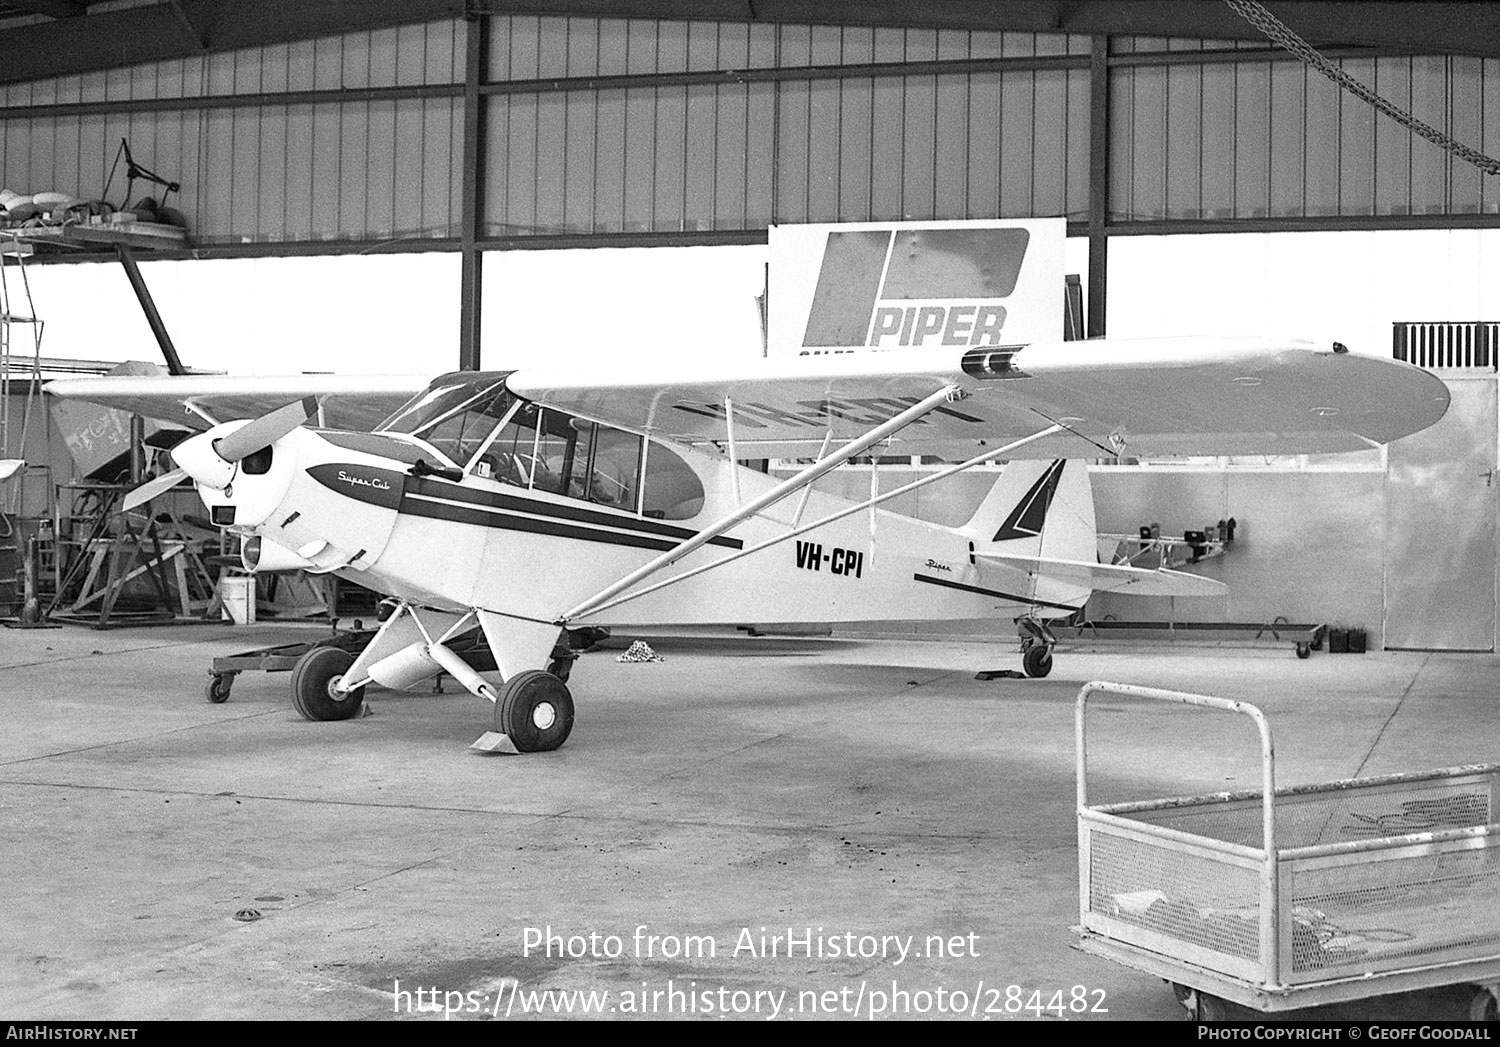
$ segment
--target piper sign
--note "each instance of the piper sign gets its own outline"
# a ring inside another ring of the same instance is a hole
[[[769,354],[774,355],[813,355],[875,349],[987,346],[1063,339],[1065,219],[1042,220],[774,226],[770,232]]]

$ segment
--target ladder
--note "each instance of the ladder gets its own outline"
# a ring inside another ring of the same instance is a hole
[[[24,460],[34,403],[40,392],[41,345],[44,323],[36,316],[24,260],[34,249],[13,235],[0,239],[0,461]],[[16,529],[16,514],[20,504],[25,472],[24,466],[7,479],[0,479],[0,613],[13,613],[20,603],[20,544]],[[31,349],[31,366],[26,378],[27,389],[19,427],[13,417],[17,372],[14,353],[18,336]]]
[[[0,459],[24,459],[34,402],[40,391],[41,346],[45,323],[37,318],[24,260],[34,249],[13,234],[7,237],[0,231],[0,395]],[[0,512],[13,513],[19,500],[20,481],[18,476],[13,483],[0,488]],[[22,417],[17,428],[13,407],[16,381],[23,373],[27,386]],[[18,368],[15,354],[18,339],[30,352],[29,366]]]

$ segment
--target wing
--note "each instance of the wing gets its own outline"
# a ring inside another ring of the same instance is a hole
[[[47,384],[46,392],[62,398],[79,399],[157,419],[178,426],[202,430],[208,427],[208,421],[188,408],[190,404],[218,421],[258,417],[290,402],[309,396],[318,397],[323,409],[323,423],[332,428],[368,431],[428,385],[429,376],[348,376],[319,374],[269,377],[253,376],[110,377],[60,380]]]
[[[726,444],[730,402],[739,457],[814,456],[830,428],[836,439],[850,439],[945,386],[956,386],[963,395],[898,433],[888,453],[963,456],[1034,434],[1057,421],[1069,430],[1025,447],[1025,457],[1099,457],[1104,454],[1161,455],[1291,454],[1359,450],[1421,430],[1437,421],[1447,409],[1449,392],[1440,379],[1403,362],[1314,347],[1311,343],[1260,339],[1159,339],[1134,341],[1081,341],[1011,348],[877,351],[753,361],[728,367],[704,363],[695,372],[646,366],[602,369],[561,366],[521,369],[508,379],[510,389],[543,405],[691,444]]]
[[[1222,596],[1229,592],[1228,586],[1216,580],[1184,572],[1162,569],[1151,569],[1009,554],[975,553],[978,559],[1017,568],[1035,576],[1088,586],[1095,591],[1121,592],[1142,596]]]

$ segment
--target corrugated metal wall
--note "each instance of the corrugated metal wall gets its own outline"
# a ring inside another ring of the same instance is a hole
[[[1087,71],[1073,68],[904,75],[798,75],[796,70],[1087,54],[1087,38],[1030,34],[507,17],[492,25],[491,76],[509,82],[779,69],[792,74],[772,80],[611,86],[599,91],[524,91],[494,95],[489,105],[486,227],[491,235],[754,229],[776,222],[1083,214],[1087,191]]]
[[[1065,215],[1080,222],[1088,214],[1089,38],[1063,35],[518,16],[491,19],[484,122],[487,144],[478,232],[481,239],[556,235],[760,231],[773,222]],[[0,184],[21,191],[55,189],[86,196],[102,192],[121,138],[128,138],[139,162],[183,183],[179,203],[200,243],[457,239],[461,217],[464,22],[449,21],[279,45],[0,88]],[[1112,42],[1108,223],[1117,232],[1130,222],[1467,214],[1500,212],[1500,189],[1290,58],[1271,60],[1251,44],[1116,37]],[[1387,57],[1344,61],[1347,70],[1430,123],[1491,154],[1500,151],[1500,59]]]
[[[6,120],[0,109],[0,183],[22,192],[57,190],[90,197],[102,193],[122,138],[129,140],[136,161],[183,186],[172,202],[187,215],[193,238],[202,241],[288,241],[452,235],[457,224],[462,103],[455,96],[336,100],[311,104],[268,104],[217,107],[154,105],[110,113],[111,105],[213,97],[451,84],[461,77],[461,23],[451,22],[376,31],[154,64],[0,88],[0,106],[77,105],[85,112]],[[109,196],[118,203],[125,185],[122,164]],[[159,191],[137,184],[137,196]]]
[[[1500,212],[1500,188],[1485,185],[1482,174],[1341,89],[1297,60],[1129,66],[1111,72],[1111,221],[1467,214]],[[1343,70],[1426,123],[1493,157],[1500,149],[1500,59],[1401,56],[1338,61]],[[1121,52],[1163,49],[1166,41],[1116,41]]]

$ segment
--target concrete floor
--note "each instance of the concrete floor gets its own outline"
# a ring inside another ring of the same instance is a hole
[[[1082,648],[1061,653],[1049,679],[974,681],[976,669],[1016,666],[1013,644],[761,639],[653,641],[665,663],[617,664],[612,651],[584,655],[572,675],[580,719],[563,750],[531,757],[482,756],[465,749],[488,724],[489,708],[466,694],[369,693],[374,715],[344,723],[308,724],[289,708],[286,675],[242,675],[225,705],[203,700],[212,656],[318,636],[315,626],[0,632],[0,943],[0,1015],[14,1019],[341,1018],[433,1017],[427,999],[519,1017],[528,992],[547,989],[609,990],[616,1013],[645,990],[648,1010],[724,1003],[796,1011],[806,990],[837,1012],[864,992],[861,1017],[895,985],[919,1007],[962,992],[981,1014],[1063,1003],[1066,1018],[1184,1019],[1162,982],[1070,949],[1077,910],[1072,703],[1082,681],[1105,679],[1211,693],[1260,703],[1277,731],[1281,784],[1500,760],[1500,657],[1387,653],[1295,659],[1289,650]],[[1192,710],[1108,702],[1093,721],[1099,799],[1143,798],[1255,785],[1259,767],[1252,733]],[[733,955],[742,932],[786,935],[787,927],[844,945],[844,935],[941,936],[963,955],[875,958]],[[1341,1009],[1348,1016],[1452,1016],[1460,1002],[1438,993]],[[691,935],[713,939],[714,958],[670,956]],[[527,949],[527,928],[550,929],[585,954],[568,957],[566,941]],[[1071,1014],[1075,985],[1109,1013]]]

